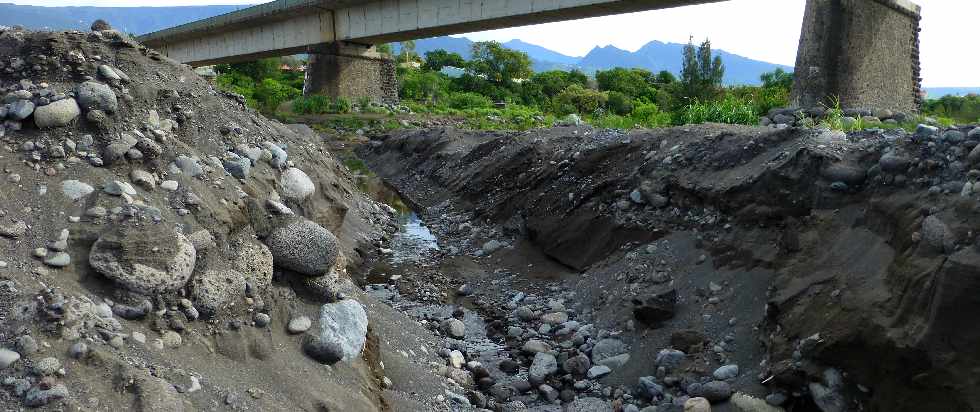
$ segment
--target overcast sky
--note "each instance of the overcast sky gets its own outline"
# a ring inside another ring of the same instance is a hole
[[[692,34],[697,39],[710,38],[714,47],[755,59],[794,66],[805,0],[732,0],[727,2],[539,25],[468,34],[471,39],[505,41],[519,39],[573,56],[582,56],[595,46],[613,45],[633,52],[650,40],[656,40],[685,43]],[[980,36],[976,23],[980,17],[980,0],[916,0],[923,8],[921,51],[924,85],[930,87],[980,87],[980,55],[977,40]],[[1,0],[18,4],[50,6],[123,6],[146,5],[146,0]],[[260,3],[264,1],[234,0],[153,0],[153,6]]]

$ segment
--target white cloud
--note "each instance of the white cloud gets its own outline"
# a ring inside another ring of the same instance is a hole
[[[684,43],[692,35],[698,40],[709,37],[714,47],[751,58],[794,66],[805,0],[732,0],[726,2],[581,20],[466,34],[470,38],[480,40],[490,39],[504,41],[516,38],[570,55],[584,55],[595,46],[611,45],[633,51],[652,40]],[[923,8],[921,51],[924,85],[932,87],[945,86],[955,87],[980,86],[976,68],[980,66],[980,53],[976,52],[976,19],[980,14],[980,0],[916,0]],[[56,6],[74,5],[107,6],[156,6],[259,3],[264,1],[232,0],[154,0],[151,5],[147,0],[12,0],[17,4]]]

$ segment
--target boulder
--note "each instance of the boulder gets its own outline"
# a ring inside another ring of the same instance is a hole
[[[131,291],[144,294],[152,294],[178,290],[184,286],[192,274],[196,261],[196,251],[191,243],[179,231],[163,229],[152,230],[120,225],[101,235],[93,245],[89,257],[91,267],[117,284]]]
[[[31,116],[35,110],[35,104],[28,100],[17,100],[7,106],[7,117],[16,120],[23,120]]]
[[[93,186],[77,180],[66,180],[62,182],[62,191],[64,195],[73,201],[76,201],[85,197],[95,191]]]
[[[77,87],[76,93],[80,106],[87,111],[94,110],[99,110],[108,113],[115,113],[118,109],[118,102],[115,92],[107,85],[93,81],[86,81]]]
[[[306,276],[321,276],[330,271],[338,256],[338,240],[331,232],[317,224],[304,218],[299,217],[293,219],[273,230],[269,236],[264,240],[272,254],[274,265],[291,270]]]
[[[528,373],[528,378],[532,385],[538,385],[544,382],[547,377],[557,372],[558,368],[557,360],[555,356],[549,353],[539,352],[534,357]]]
[[[195,274],[192,283],[192,292],[191,297],[197,309],[205,316],[213,316],[222,308],[244,296],[245,288],[245,279],[239,272],[228,270],[208,270]]]
[[[700,397],[693,397],[695,398],[690,398],[685,401],[683,407],[683,412],[711,412],[711,407],[709,402],[706,398]]]
[[[626,345],[619,339],[606,338],[598,341],[593,347],[591,354],[593,363],[599,363],[605,359],[619,355],[626,352]]]
[[[670,289],[665,291],[651,294],[633,299],[634,308],[633,313],[635,318],[646,325],[654,328],[659,327],[662,322],[673,318],[677,299],[677,294],[676,289]]]
[[[82,113],[75,99],[71,98],[66,98],[38,108],[34,111],[34,117],[36,126],[41,129],[46,129],[66,126]]]
[[[301,202],[307,198],[315,192],[315,185],[306,173],[297,168],[290,168],[282,173],[278,182],[279,193],[286,199],[296,202]]]
[[[342,360],[349,363],[358,357],[365,346],[368,323],[367,315],[362,305],[358,301],[348,299],[337,302],[325,304],[321,307],[318,339],[322,345],[338,345],[342,354]]]

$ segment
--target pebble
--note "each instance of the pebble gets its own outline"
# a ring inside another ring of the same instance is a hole
[[[21,356],[20,354],[14,351],[4,348],[0,348],[0,369],[6,369],[19,360],[20,360]]]
[[[271,317],[265,313],[257,313],[254,318],[255,326],[261,328],[268,326],[271,321]]]
[[[289,321],[287,329],[292,334],[297,334],[305,332],[312,326],[312,322],[310,318],[306,316],[301,316],[293,318]]]
[[[58,252],[44,259],[43,263],[49,266],[56,267],[66,267],[71,263],[71,259],[69,254],[65,252]]]
[[[608,366],[602,365],[598,365],[591,367],[588,371],[586,376],[590,379],[597,379],[608,374],[612,371]]]
[[[739,369],[738,365],[730,364],[717,368],[713,373],[713,377],[718,380],[727,380],[736,378],[739,374]]]
[[[76,359],[80,359],[86,356],[89,350],[87,344],[83,342],[77,342],[70,346],[68,352],[70,357]]]
[[[161,338],[164,346],[170,348],[176,348],[182,345],[182,340],[181,335],[176,332],[172,331],[167,331],[163,333]]]
[[[58,372],[61,367],[61,362],[57,358],[51,357],[46,357],[34,363],[33,369],[35,373],[39,375],[44,376],[52,375]]]

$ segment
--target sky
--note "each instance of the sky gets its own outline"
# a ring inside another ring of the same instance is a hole
[[[634,52],[650,40],[685,43],[691,35],[698,41],[709,37],[713,47],[754,59],[793,66],[798,45],[805,0],[732,0],[726,2],[513,28],[463,35],[474,40],[497,40],[502,42],[518,39],[573,56],[583,56],[595,46],[611,45]],[[964,43],[975,51],[977,35],[976,21],[980,14],[980,0],[915,0],[923,9],[921,52],[923,85],[927,87],[980,87],[980,54],[963,49]],[[1,0],[18,4],[50,6],[145,6],[145,0]],[[264,1],[234,0],[154,0],[152,6],[206,5],[260,3]]]

